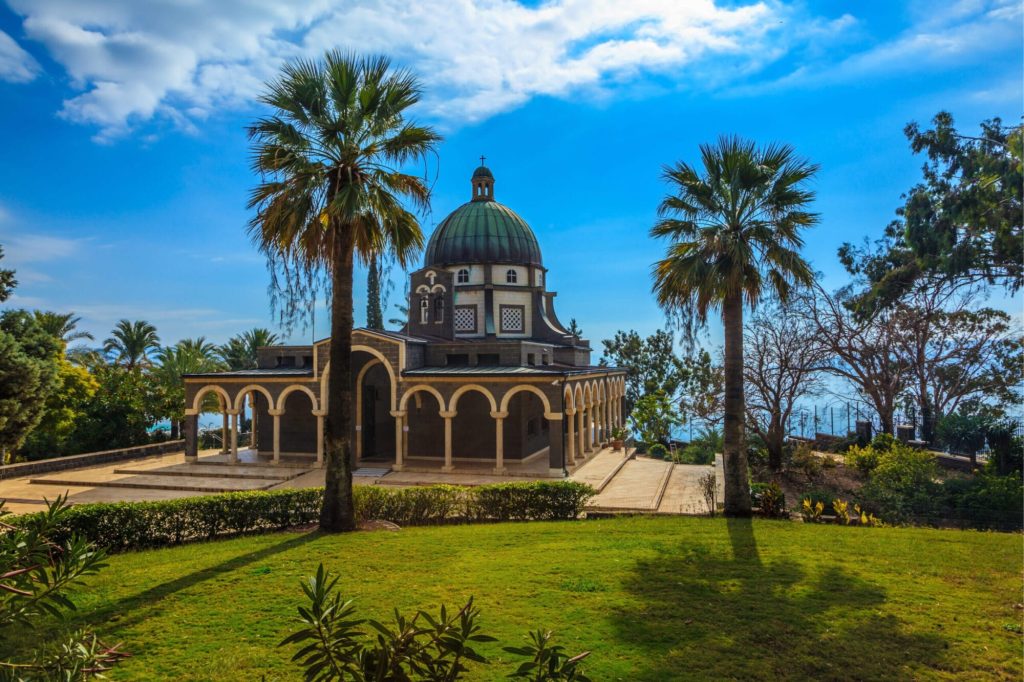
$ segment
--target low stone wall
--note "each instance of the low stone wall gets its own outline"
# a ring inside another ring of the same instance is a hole
[[[139,446],[67,456],[0,466],[0,480],[61,470],[85,467],[111,462],[141,458],[184,450],[184,439]]]

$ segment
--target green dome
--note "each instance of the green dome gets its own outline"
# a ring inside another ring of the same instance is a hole
[[[474,172],[472,177],[486,177],[493,178],[493,175],[490,169],[485,166],[479,166]]]
[[[536,237],[526,222],[509,208],[493,200],[467,202],[459,207],[441,222],[432,235],[426,248],[424,267],[462,264],[493,263],[542,266],[541,253]]]

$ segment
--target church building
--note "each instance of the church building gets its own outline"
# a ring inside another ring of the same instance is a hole
[[[467,472],[558,477],[566,476],[609,440],[612,428],[623,425],[624,370],[592,365],[590,343],[570,333],[556,315],[539,244],[529,225],[513,210],[495,200],[495,179],[490,169],[482,165],[471,176],[471,200],[456,209],[436,227],[425,250],[423,267],[410,275],[407,323],[399,332],[356,328],[351,339],[354,405],[353,454],[356,466],[411,471]],[[249,406],[253,416],[253,446],[260,458],[278,462],[282,456],[323,460],[326,399],[331,388],[326,381],[330,338],[309,345],[261,347],[257,369],[186,376],[186,458],[196,460],[198,417],[210,395],[216,395],[224,417],[225,451],[233,462],[238,460],[239,415]]]

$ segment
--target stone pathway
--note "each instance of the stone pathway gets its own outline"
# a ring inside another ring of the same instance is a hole
[[[627,462],[632,449],[625,452],[604,448],[594,455],[585,463],[573,472],[570,477],[573,480],[590,485],[600,492],[607,486],[609,482]]]
[[[710,466],[677,464],[673,466],[672,474],[657,510],[659,513],[700,515],[708,513],[708,508],[698,481],[707,474],[714,474],[714,468]]]
[[[639,457],[628,461],[611,479],[605,488],[588,504],[588,508],[597,511],[626,511],[649,512],[657,511],[664,490],[673,468],[672,463],[662,460]]]

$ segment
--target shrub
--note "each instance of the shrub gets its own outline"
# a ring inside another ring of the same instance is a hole
[[[647,447],[647,455],[654,458],[664,459],[668,459],[668,450],[662,443],[656,443]]]
[[[11,630],[25,631],[32,629],[49,617],[64,617],[76,607],[67,594],[70,588],[106,566],[104,552],[82,537],[58,538],[60,527],[70,512],[64,497],[58,497],[47,509],[16,525],[0,522],[0,641],[6,642]],[[45,639],[24,638],[25,645],[4,649],[14,660],[0,660],[0,679],[81,680],[100,677],[124,656],[116,647],[107,647],[91,633],[79,631]],[[0,516],[7,515],[0,500]]]
[[[76,534],[113,552],[173,545],[196,540],[208,540],[221,536],[282,529],[312,524],[318,521],[323,499],[322,488],[240,492],[162,501],[83,504],[69,508],[54,529],[55,539],[64,541]],[[490,485],[471,488],[444,485],[401,488],[359,486],[354,489],[356,513],[359,520],[387,520],[402,526],[427,525],[465,521],[497,521],[575,519],[580,515],[587,500],[596,493],[592,487],[575,481],[543,481]],[[14,523],[22,527],[33,523],[38,513],[17,517]]]
[[[753,483],[751,487],[752,502],[760,509],[761,515],[767,518],[788,518],[784,493],[776,483]]]
[[[473,648],[477,643],[494,642],[495,638],[481,633],[477,622],[480,614],[471,597],[462,609],[450,611],[443,605],[436,617],[422,610],[410,619],[395,613],[394,625],[358,618],[352,600],[346,601],[335,591],[340,577],[328,573],[321,564],[316,573],[301,584],[310,606],[299,608],[301,627],[281,642],[280,646],[299,645],[299,649],[291,658],[304,669],[305,679],[326,682],[338,680],[459,680],[468,669],[465,662],[471,661],[483,665],[489,662]],[[561,646],[550,645],[551,633],[539,630],[530,634],[530,643],[524,647],[504,647],[506,652],[529,658],[508,676],[533,680],[537,682],[560,681],[590,682],[578,667],[589,651],[570,658]]]
[[[845,455],[845,462],[848,467],[853,467],[866,476],[878,466],[879,461],[880,451],[875,449],[872,445],[864,446],[863,447],[854,445],[848,449]]]
[[[836,496],[830,491],[818,488],[813,488],[806,491],[802,494],[802,499],[810,501],[812,505],[821,502],[824,508],[832,508]]]
[[[999,476],[986,473],[970,478],[956,478],[945,481],[941,487],[946,506],[946,515],[964,525],[980,529],[1017,530],[1021,529],[1024,516],[1024,485],[1020,476]]]
[[[917,450],[897,442],[887,451],[880,453],[878,463],[870,475],[869,481],[862,489],[861,493],[866,506],[876,512],[889,522],[904,522],[916,517],[934,517],[938,500],[936,477],[938,473],[933,455],[926,451]]]
[[[799,443],[794,449],[791,460],[791,466],[801,472],[810,480],[818,479],[823,469],[821,459],[814,451],[809,443]]]

